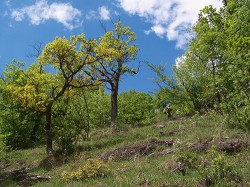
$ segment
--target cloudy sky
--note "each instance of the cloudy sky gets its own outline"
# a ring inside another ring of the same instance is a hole
[[[148,61],[154,64],[166,64],[167,68],[167,74],[171,75],[171,67],[175,62],[178,57],[182,55],[185,50],[188,41],[192,35],[191,27],[197,20],[198,14],[200,9],[207,5],[212,5],[217,8],[222,6],[221,0],[122,0],[25,0],[1,0],[0,5],[0,39],[1,43],[0,48],[0,74],[4,71],[6,64],[10,63],[13,59],[26,62],[27,66],[35,60],[29,56],[35,52],[32,46],[36,43],[41,43],[45,45],[57,36],[69,38],[70,35],[76,35],[84,32],[87,38],[97,38],[105,33],[101,25],[105,25],[108,30],[112,29],[112,21],[116,21],[121,20],[124,26],[130,26],[137,36],[137,43],[140,50],[138,57],[138,61]],[[155,75],[143,64],[141,64],[140,73],[135,76],[124,76],[120,86],[120,91],[127,91],[134,88],[138,91],[152,92],[156,87],[150,79]]]

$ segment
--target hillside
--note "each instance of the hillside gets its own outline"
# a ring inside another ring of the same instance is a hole
[[[250,186],[250,137],[249,133],[238,129],[231,129],[224,125],[224,117],[211,115],[187,117],[162,121],[148,126],[138,127],[129,127],[123,126],[114,132],[109,129],[100,129],[92,130],[89,141],[86,141],[80,145],[77,153],[67,156],[47,157],[44,146],[23,150],[18,150],[12,151],[3,156],[0,163],[0,182],[1,186],[26,186],[47,187],[66,186],[70,187],[81,186],[103,187],[106,186],[157,186],[161,187],[172,186]]]

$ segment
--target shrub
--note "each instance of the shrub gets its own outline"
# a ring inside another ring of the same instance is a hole
[[[110,171],[107,166],[104,162],[98,159],[89,159],[85,165],[81,165],[76,171],[68,172],[64,171],[61,175],[63,179],[68,180],[84,180],[89,178],[104,177],[110,174]]]
[[[228,96],[227,100],[223,103],[221,105],[223,111],[226,115],[227,116],[226,121],[228,125],[232,127],[236,127],[250,130],[250,107],[249,100],[245,95],[240,92],[241,93],[232,93]]]
[[[118,111],[119,117],[118,122],[124,124],[136,125],[147,124],[151,122],[154,118],[154,109],[153,100],[151,96],[149,94],[141,92],[137,92],[133,90],[130,91],[121,93],[118,98],[118,105],[119,103]]]
[[[58,148],[59,153],[68,154],[72,153],[79,144],[83,141],[88,139],[91,128],[96,127],[102,127],[108,124],[109,122],[110,108],[108,95],[101,90],[97,90],[93,91],[90,90],[83,93],[85,94],[80,93],[70,100],[66,99],[62,100],[55,105],[54,111],[58,111],[57,117],[55,117],[53,122],[55,127],[54,126],[55,136],[55,142]]]
[[[215,184],[219,186],[231,186],[231,184],[238,183],[240,184],[242,181],[242,179],[237,168],[233,167],[233,165],[228,161],[226,153],[222,153],[218,152],[215,146],[211,146],[211,148],[206,152],[208,153],[200,157],[200,154],[194,153],[189,150],[185,150],[185,152],[181,151],[179,152],[177,160],[178,164],[176,168],[174,168],[174,170],[184,175],[189,175],[190,171],[194,171],[198,173],[202,179],[201,183],[202,182],[204,186],[210,186]]]
[[[33,145],[33,143],[42,143],[44,139],[39,137],[41,137],[43,132],[41,127],[40,129],[41,122],[42,124],[42,118],[38,117],[34,112],[27,110],[23,108],[17,108],[19,107],[13,105],[11,106],[6,106],[5,104],[6,108],[4,109],[0,108],[0,133],[2,136],[0,139],[1,143],[3,144],[10,149],[20,149],[29,147]],[[31,138],[33,133],[34,137],[35,135],[36,142],[32,142]],[[34,129],[34,125],[39,125],[35,133]],[[37,120],[38,118],[41,119],[41,120]]]
[[[212,146],[208,151],[208,160],[210,160],[210,164],[206,167],[204,168],[200,168],[200,172],[203,177],[205,185],[222,184],[225,182],[229,183],[233,181],[239,182],[240,178],[239,173],[226,161],[226,157],[225,153],[220,153],[217,151],[215,146]]]

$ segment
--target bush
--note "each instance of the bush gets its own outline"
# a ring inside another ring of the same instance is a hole
[[[68,154],[72,153],[79,144],[83,141],[88,139],[91,128],[96,127],[101,127],[106,126],[109,122],[110,114],[110,110],[109,96],[101,90],[96,90],[94,91],[87,91],[83,93],[79,93],[73,98],[71,100],[67,99],[62,100],[56,104],[54,109],[58,113],[56,117],[53,122],[55,126],[54,130],[55,132],[55,142],[58,148],[58,153]]]
[[[208,156],[207,160],[211,161],[210,162],[210,164],[204,168],[200,168],[199,170],[203,178],[205,185],[211,185],[215,184],[219,185],[220,184],[229,183],[233,182],[233,181],[238,183],[239,182],[241,177],[239,175],[237,171],[226,161],[226,157],[225,153],[220,153],[217,151],[215,146],[212,146],[208,151]]]
[[[121,93],[118,98],[118,122],[122,124],[139,125],[143,124],[147,124],[153,121],[155,116],[154,111],[153,99],[152,98],[149,94],[141,92],[137,92],[133,90],[130,91]]]
[[[92,178],[100,177],[104,177],[110,174],[110,171],[107,166],[104,162],[98,159],[89,159],[85,165],[81,165],[76,171],[68,172],[64,171],[61,175],[63,179],[68,180],[82,180]]]
[[[41,125],[42,121],[42,119],[33,112],[25,109],[23,108],[19,108],[15,106],[9,106],[4,109],[5,110],[0,109],[0,133],[2,136],[0,140],[2,144],[3,144],[10,149],[17,149],[26,148],[31,146],[35,143],[42,143],[43,139],[44,138],[40,138],[42,135],[42,130],[39,126]],[[33,131],[33,129],[36,124],[34,123],[39,123],[38,128],[36,132],[34,135],[38,141],[39,142],[33,142],[32,143],[31,138]],[[39,117],[41,120],[37,120]]]
[[[60,154],[68,155],[72,153],[73,153],[76,148],[77,144],[77,141],[81,133],[80,129],[73,123],[61,118],[61,119],[56,121],[54,131],[56,132],[54,136],[55,143],[57,147],[57,152]]]
[[[39,127],[43,121],[42,116],[35,112],[31,110],[21,106],[20,102],[11,96],[7,90],[6,92],[6,88],[7,80],[5,83],[0,80],[0,136],[1,134],[0,141],[0,147],[4,147],[4,149],[8,148],[9,149],[17,149],[26,148],[31,146],[35,143],[42,143],[44,139],[42,137],[43,130]]]
[[[224,113],[227,116],[226,121],[229,126],[233,127],[237,127],[250,130],[250,104],[248,100],[248,98],[246,98],[245,94],[237,93],[231,93],[225,102],[221,104],[222,109]]]
[[[178,155],[178,159],[177,160],[178,164],[174,171],[176,171],[184,175],[189,175],[191,171],[196,171],[200,176],[202,179],[201,183],[202,182],[204,186],[210,186],[215,184],[219,186],[232,186],[228,184],[231,184],[238,183],[242,182],[242,179],[237,168],[233,167],[233,165],[228,161],[226,153],[222,153],[218,152],[215,146],[211,146],[211,147],[207,152],[207,153],[202,156],[199,154],[192,152],[189,150],[184,150],[185,152],[181,151]]]

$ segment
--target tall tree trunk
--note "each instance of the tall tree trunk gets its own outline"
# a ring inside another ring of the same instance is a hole
[[[53,154],[54,150],[53,152],[52,141],[52,134],[51,130],[52,116],[52,104],[48,105],[50,106],[47,106],[45,114],[46,119],[45,128],[44,126],[46,138],[46,148],[47,154]]]
[[[85,92],[84,91],[82,87],[82,92],[83,96],[86,109],[87,113],[87,125],[85,129],[85,134],[84,138],[86,141],[89,137],[90,129],[90,118],[88,104]]]
[[[115,126],[116,126],[117,117],[118,115],[117,116],[118,112],[118,104],[117,100],[118,96],[118,86],[119,80],[115,80],[111,86],[111,128]]]
[[[218,103],[219,105],[221,102],[221,98],[218,88],[219,90],[219,88],[216,82],[216,65],[212,60],[212,71],[213,81],[214,93],[215,97],[216,97],[213,102],[214,102],[215,105],[216,102],[216,98]]]

